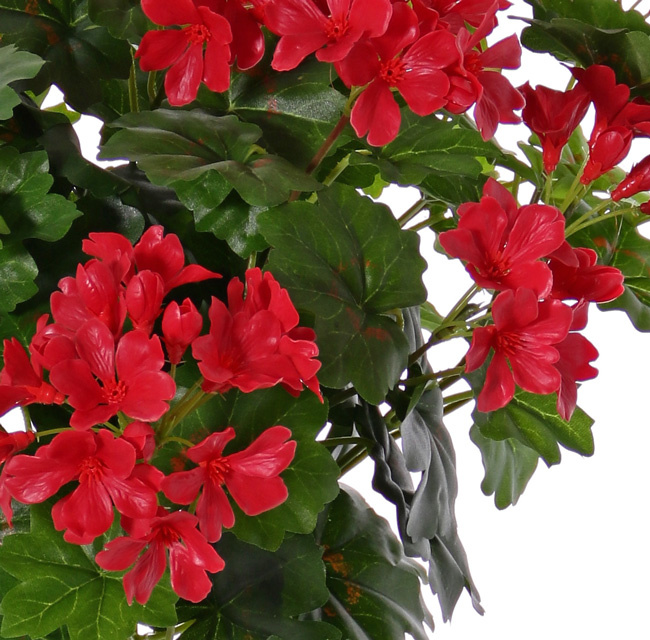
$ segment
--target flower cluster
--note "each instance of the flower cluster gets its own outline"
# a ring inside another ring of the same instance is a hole
[[[202,336],[203,317],[189,297],[180,302],[165,299],[176,287],[222,276],[195,264],[187,265],[179,238],[152,225],[135,245],[117,233],[92,233],[82,246],[91,259],[78,265],[75,276],[64,277],[50,299],[51,314],[40,317],[27,351],[16,338],[4,341],[4,365],[0,374],[0,416],[15,407],[33,404],[58,404],[70,409],[69,424],[46,432],[30,424],[28,432],[0,433],[0,507],[11,524],[12,498],[25,504],[39,503],[58,495],[52,509],[53,524],[71,544],[88,544],[111,529],[117,510],[122,527],[129,535],[116,538],[97,557],[98,564],[108,570],[123,570],[133,566],[123,579],[128,601],[146,602],[165,569],[168,555],[173,589],[191,602],[203,600],[212,586],[206,572],[220,571],[225,563],[210,544],[219,540],[223,527],[232,527],[235,520],[230,498],[250,517],[271,509],[285,501],[289,493],[280,475],[292,462],[296,447],[288,428],[278,425],[262,431],[248,446],[223,453],[236,434],[232,426],[210,434],[183,453],[196,467],[166,475],[156,465],[155,451],[166,444],[171,431],[191,407],[234,388],[247,392],[279,385],[295,396],[306,386],[322,399],[316,374],[320,365],[313,330],[298,326],[299,316],[288,295],[271,275],[252,268],[246,272],[246,295],[241,281],[233,278],[228,287],[228,306],[214,297],[209,312],[210,332]],[[184,395],[176,386],[174,375],[190,348],[203,375]],[[188,505],[198,498],[195,514],[159,506],[159,495],[178,505]],[[19,453],[37,443],[34,453]]]
[[[563,146],[584,117],[590,104],[595,108],[595,122],[589,138],[589,155],[580,178],[582,184],[587,185],[615,167],[628,155],[634,137],[650,137],[650,104],[642,98],[630,99],[630,88],[624,84],[617,84],[614,71],[609,67],[601,65],[592,65],[586,69],[574,68],[571,73],[579,81],[571,91],[561,92],[540,85],[534,89],[527,84],[519,88],[527,101],[522,113],[523,122],[539,137],[543,150],[544,168],[550,174],[557,166]],[[617,201],[650,188],[650,159],[646,158],[633,167],[629,174],[612,192],[612,200]],[[646,202],[640,209],[646,213],[650,213],[650,205]]]
[[[212,91],[221,92],[229,87],[230,66],[236,64],[239,69],[249,69],[260,61],[264,52],[263,27],[279,37],[272,57],[272,67],[279,71],[292,70],[313,53],[320,62],[332,64],[344,84],[357,96],[351,114],[351,124],[360,137],[367,135],[370,145],[384,145],[396,137],[400,126],[400,111],[393,92],[398,92],[414,113],[425,117],[444,107],[454,114],[463,113],[474,105],[476,122],[485,140],[492,137],[499,122],[514,123],[521,121],[514,111],[523,108],[524,98],[499,71],[505,68],[518,68],[522,50],[515,35],[486,48],[481,44],[497,24],[496,12],[511,5],[503,0],[454,1],[414,0],[411,4],[393,0],[257,0],[242,4],[240,0],[184,0],[172,3],[142,0],[142,7],[147,16],[158,25],[175,28],[147,32],[143,38],[136,55],[144,72],[169,68],[164,82],[169,103],[178,107],[195,100],[201,81]]]
[[[597,357],[597,351],[586,338],[577,332],[586,326],[588,303],[610,301],[623,293],[623,275],[617,268],[596,265],[596,252],[585,248],[573,248],[566,242],[564,217],[558,209],[547,205],[536,204],[519,207],[511,193],[491,178],[486,184],[481,202],[462,204],[457,211],[459,219],[457,229],[440,233],[439,242],[450,256],[463,260],[470,275],[480,287],[499,292],[492,306],[493,324],[474,329],[470,348],[466,357],[466,371],[471,372],[479,368],[493,351],[477,406],[480,411],[492,411],[504,406],[513,398],[516,384],[528,391],[541,394],[558,393],[557,408],[562,418],[569,419],[576,405],[577,391],[576,382],[592,378],[598,373],[589,363]]]

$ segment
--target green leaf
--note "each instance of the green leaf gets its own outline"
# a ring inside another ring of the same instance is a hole
[[[200,218],[215,209],[234,187],[248,204],[270,206],[285,201],[293,190],[311,191],[320,187],[316,181],[282,158],[265,154],[251,155],[252,145],[259,139],[261,132],[257,126],[241,122],[236,116],[215,117],[199,110],[187,111],[174,111],[159,109],[153,112],[143,112],[127,114],[109,126],[120,129],[102,147],[99,157],[105,159],[125,158],[137,162],[154,184],[175,187],[180,183],[204,180],[206,171],[212,173],[210,188],[206,196],[200,199],[200,189],[195,186],[191,193],[193,209]],[[179,194],[180,199],[188,198],[188,189],[186,184]]]
[[[573,61],[585,67],[595,64],[604,64],[613,68],[619,81],[632,86],[642,85],[650,82],[650,29],[641,15],[635,11],[624,11],[621,5],[611,0],[526,0],[534,8],[534,18],[522,34],[522,44],[534,51],[550,52],[559,59]]]
[[[577,406],[569,422],[564,420],[557,414],[555,394],[543,395],[534,394],[518,389],[514,397],[504,408],[488,413],[483,413],[476,410],[473,413],[474,422],[483,436],[496,440],[514,438],[539,454],[548,466],[559,463],[561,459],[559,445],[586,456],[592,455],[594,450],[593,436],[591,430],[594,421]]]
[[[314,439],[327,420],[327,408],[312,392],[305,392],[298,398],[293,397],[280,387],[245,394],[238,391],[231,391],[224,396],[217,396],[179,424],[178,434],[197,443],[210,433],[234,426],[237,436],[225,449],[225,454],[245,448],[268,427],[279,425],[289,428],[297,445],[295,456],[291,464],[281,475],[288,489],[288,499],[276,508],[254,517],[247,516],[233,504],[237,521],[232,531],[241,539],[271,550],[278,549],[286,532],[309,533],[313,531],[318,516],[324,505],[337,495],[339,469],[326,448]],[[169,446],[165,458],[181,455]]]
[[[483,141],[478,131],[468,128],[462,120],[441,120],[435,117],[422,118],[403,108],[401,129],[395,140],[380,150],[377,161],[383,178],[387,181],[405,185],[417,185],[432,198],[454,205],[467,201],[477,201],[481,198],[482,187],[487,177],[483,172],[483,167],[478,157],[494,159],[502,157],[502,153],[493,143]]]
[[[315,318],[315,328],[323,367],[318,377],[325,386],[341,388],[351,381],[362,396],[371,403],[379,404],[405,368],[408,354],[408,343],[403,332],[390,314],[397,309],[422,303],[427,296],[421,278],[426,263],[419,255],[417,234],[401,230],[388,208],[358,194],[352,187],[335,185],[319,193],[318,203],[314,205],[304,202],[293,203],[261,214],[258,220],[264,237],[273,246],[267,267],[289,291],[293,301],[300,310],[311,312]]]
[[[325,620],[342,630],[345,640],[401,640],[408,633],[416,640],[428,640],[423,621],[430,622],[420,596],[420,568],[404,556],[402,545],[392,532],[387,521],[377,515],[354,490],[345,487],[339,496],[321,515],[316,537],[325,550],[324,557],[327,573],[327,584],[330,594],[328,602],[319,610],[312,613],[312,618]]]
[[[13,108],[21,102],[20,96],[8,85],[17,80],[32,78],[37,74],[44,62],[40,57],[24,51],[20,51],[12,46],[0,47],[0,120],[6,120],[12,118]]]
[[[5,237],[0,250],[0,312],[12,311],[18,303],[28,299],[37,292],[34,280],[38,272],[35,262],[23,245],[24,239],[33,238],[53,242],[62,238],[80,213],[72,202],[57,194],[48,193],[54,179],[48,172],[48,155],[43,151],[20,154],[15,148],[7,146],[0,149],[0,208]]]
[[[139,0],[88,0],[88,15],[95,24],[106,27],[112,36],[119,39],[129,39],[138,40],[151,26],[149,21],[144,14]]]
[[[18,579],[19,583],[5,594],[1,606],[4,615],[0,632],[5,637],[28,635],[34,638],[41,638],[64,626],[68,629],[70,640],[86,640],[91,637],[105,640],[123,640],[133,633],[138,622],[166,626],[176,623],[175,602],[177,598],[168,585],[157,586],[147,607],[127,604],[119,575],[104,572],[95,565],[91,547],[68,544],[63,539],[61,533],[54,530],[48,505],[33,505],[31,532],[7,536],[0,547],[0,563],[6,572]]]
[[[525,489],[537,466],[539,454],[513,437],[500,440],[495,440],[483,436],[477,426],[473,425],[470,431],[470,438],[480,450],[485,471],[485,476],[480,487],[485,495],[494,495],[495,506],[499,509],[504,509],[511,505],[515,505]]]
[[[0,22],[3,42],[15,44],[19,48],[35,53],[49,63],[44,65],[30,87],[37,95],[53,84],[60,87],[65,96],[66,102],[76,110],[82,112],[102,98],[101,80],[107,78],[128,77],[131,64],[131,52],[129,43],[112,37],[104,27],[99,27],[87,17],[87,0],[72,2],[53,2],[49,0],[0,0]]]
[[[599,305],[601,309],[616,309],[625,311],[637,330],[645,332],[650,331],[650,241],[639,233],[637,224],[646,220],[643,214],[635,213],[597,223],[578,232],[569,238],[572,244],[594,249],[599,255],[599,263],[615,267],[621,270],[625,278],[625,291],[623,295],[609,303]],[[620,204],[618,208],[629,207],[629,202]]]
[[[256,67],[256,74],[239,74],[232,80],[230,109],[236,113],[244,120],[257,124],[262,131],[265,144],[275,153],[292,160],[297,167],[306,167],[341,116],[346,98],[332,87],[331,69],[314,59],[308,60],[295,69],[287,72],[278,72],[270,68],[270,60]]]
[[[183,603],[178,607],[180,620],[195,620],[182,636],[184,640],[266,640],[270,637],[277,637],[283,640],[340,640],[341,633],[330,625],[320,622],[298,620],[294,617],[312,610],[325,602],[328,595],[325,583],[325,573],[320,551],[312,536],[289,535],[275,554],[242,542],[230,534],[225,534],[216,548],[226,561],[224,570],[212,576],[213,588],[207,598],[199,604]]]

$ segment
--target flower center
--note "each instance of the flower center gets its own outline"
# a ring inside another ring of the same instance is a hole
[[[103,390],[104,399],[109,404],[117,404],[122,402],[126,394],[127,388],[123,381],[113,382],[115,381],[109,381],[105,383]]]
[[[158,527],[156,534],[156,538],[166,546],[170,547],[180,541],[180,536],[178,532],[174,529],[166,525],[162,525]]]
[[[475,74],[483,70],[483,65],[480,59],[480,54],[475,51],[471,51],[465,55],[464,60],[464,65],[465,69],[471,73]]]
[[[79,483],[98,481],[102,480],[104,473],[104,466],[96,457],[92,456],[82,460],[78,469]]]
[[[226,459],[222,458],[215,458],[205,463],[205,466],[208,476],[213,483],[220,485],[224,484],[225,476],[230,470],[230,466]]]
[[[202,44],[206,42],[211,39],[211,34],[209,30],[205,25],[201,24],[195,24],[187,27],[187,34],[189,43],[192,45]]]
[[[327,36],[330,40],[337,40],[342,37],[348,32],[349,28],[348,22],[346,18],[341,18],[337,19],[333,18],[330,18],[325,28],[325,32]]]
[[[526,343],[520,334],[511,332],[497,333],[495,344],[495,350],[500,351],[507,357],[510,357],[521,350],[526,348]]]
[[[405,65],[400,58],[394,58],[381,64],[380,77],[390,86],[397,86],[404,76],[406,71]]]

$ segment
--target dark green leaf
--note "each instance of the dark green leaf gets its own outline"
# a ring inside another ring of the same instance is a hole
[[[393,310],[422,303],[426,296],[421,277],[425,264],[418,251],[419,238],[415,233],[402,231],[389,210],[360,195],[351,187],[335,185],[321,192],[316,206],[302,201],[261,214],[258,220],[263,234],[272,247],[268,267],[288,290],[297,308],[314,313],[316,333],[323,365],[319,378],[324,385],[341,388],[351,381],[362,396],[370,402],[379,404],[406,366],[408,344],[403,332],[390,314]]]
[[[236,522],[233,531],[241,539],[271,550],[277,549],[287,531],[309,533],[314,529],[317,517],[323,506],[337,495],[339,469],[326,448],[314,439],[327,420],[327,409],[312,392],[305,392],[298,398],[293,397],[280,387],[245,394],[235,391],[215,398],[183,421],[179,426],[179,435],[197,442],[212,432],[233,426],[237,435],[225,450],[225,454],[243,449],[266,429],[279,424],[290,429],[297,444],[296,454],[290,466],[281,475],[288,489],[289,497],[284,503],[272,510],[254,517],[247,516],[235,506]],[[167,458],[174,453],[165,453]]]
[[[470,436],[472,440],[480,450],[486,475],[480,487],[485,495],[494,494],[494,501],[498,509],[504,509],[517,503],[537,467],[539,456],[537,452],[523,444],[516,438],[507,438],[503,440],[495,440],[483,436],[477,426],[473,425],[470,431]]]
[[[317,538],[325,550],[323,557],[326,564],[329,601],[320,609],[311,615],[337,626],[343,633],[344,640],[401,640],[407,633],[417,640],[427,640],[427,635],[422,621],[430,622],[421,601],[420,590],[420,568],[404,556],[402,545],[392,532],[387,522],[375,514],[358,493],[346,487],[335,501],[328,506],[319,519]]]
[[[184,603],[179,606],[179,615],[182,620],[196,620],[182,636],[185,640],[264,640],[276,636],[284,640],[339,640],[341,633],[330,625],[320,622],[298,620],[293,617],[310,611],[324,603],[328,595],[325,583],[325,573],[320,551],[312,536],[289,535],[274,554],[242,542],[230,534],[226,534],[216,547],[226,562],[225,569],[212,576],[213,588],[207,598],[199,604]]]
[[[101,80],[105,78],[127,77],[131,64],[131,51],[128,43],[113,38],[104,27],[99,27],[88,19],[86,1],[59,3],[42,0],[0,0],[0,25],[3,41],[37,54],[50,64],[45,64],[30,86],[37,95],[54,83],[65,93],[66,102],[81,113],[102,97]]]
[[[66,625],[71,640],[87,640],[92,637],[107,640],[123,640],[133,633],[138,621],[161,626],[175,624],[176,616],[174,604],[177,598],[169,586],[158,585],[147,607],[127,604],[119,575],[104,572],[95,565],[91,547],[72,545],[63,541],[62,534],[54,530],[48,505],[34,505],[32,509],[31,532],[12,535],[5,538],[0,549],[0,563],[5,571],[20,581],[2,599],[3,618],[1,632],[5,638],[27,634],[35,638],[42,637]]]
[[[138,40],[151,25],[142,11],[139,0],[88,0],[88,15],[95,24],[107,27],[109,32],[113,37],[121,39],[131,39]]]
[[[11,118],[13,113],[13,108],[21,102],[20,98],[9,84],[17,80],[32,78],[37,74],[43,64],[43,60],[39,57],[30,53],[18,50],[12,46],[0,47],[0,120],[5,120]]]
[[[578,407],[569,422],[564,420],[557,414],[555,394],[543,395],[534,394],[518,389],[514,397],[504,408],[488,413],[474,411],[473,418],[482,435],[493,440],[503,440],[509,438],[514,438],[539,454],[549,466],[560,462],[561,458],[559,445],[586,456],[592,455],[594,450],[593,436],[591,430],[594,421]]]
[[[620,4],[609,0],[526,0],[534,8],[534,18],[522,34],[522,44],[535,51],[548,51],[560,59],[573,61],[585,67],[595,64],[604,64],[613,68],[619,81],[632,86],[642,85],[650,82],[650,29],[641,15],[635,11],[624,11]]]

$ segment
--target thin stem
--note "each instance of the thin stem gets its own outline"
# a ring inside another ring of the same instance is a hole
[[[587,157],[580,167],[575,177],[573,182],[570,187],[568,192],[560,207],[561,212],[565,213],[569,206],[572,204],[576,197],[582,186],[580,182],[580,179],[587,162]]]
[[[51,435],[59,434],[70,430],[70,427],[61,427],[43,431],[35,431],[35,435],[37,439]]]
[[[418,231],[429,227],[443,219],[444,219],[445,215],[445,211],[438,214],[433,216],[432,216],[408,229],[410,231]]]
[[[166,640],[173,640],[176,632],[176,630],[175,626],[170,626],[166,628],[165,639]]]
[[[444,404],[447,405],[455,404],[462,401],[470,400],[474,398],[474,394],[472,390],[468,390],[461,392],[448,396],[444,398]]]
[[[139,108],[137,92],[136,71],[136,66],[135,59],[136,58],[132,57],[132,63],[130,71],[128,83],[129,105],[130,111],[135,113],[139,112]]]
[[[365,446],[373,444],[370,440],[364,438],[351,436],[349,437],[345,437],[327,438],[319,442],[326,447],[331,447],[363,444]]]
[[[30,431],[35,433],[35,429],[33,424],[32,424],[30,415],[28,407],[22,405],[21,411],[25,425],[26,431]]]
[[[635,211],[635,207],[630,207],[628,208],[624,208],[586,221],[573,229],[574,225],[567,229],[566,236],[567,237],[578,231],[598,223],[604,220],[620,217],[621,215]]]
[[[428,381],[435,380],[457,375],[464,371],[464,367],[460,366],[436,372],[422,375],[400,381],[400,384],[407,387],[417,386]]]
[[[147,84],[147,93],[149,100],[151,106],[155,102],[157,95],[156,85],[157,71],[152,71],[148,73]]]
[[[469,301],[478,291],[478,286],[473,283],[467,291],[447,315],[443,321],[436,330],[432,334],[428,342],[414,352],[409,357],[409,364],[416,362],[428,349],[439,342],[439,335],[442,330],[448,327],[453,320],[462,312],[467,305]]]
[[[397,219],[401,229],[426,206],[427,202],[426,198],[422,198],[417,201],[404,213]]]
[[[257,259],[257,252],[253,251],[249,256],[247,264],[247,269],[252,269],[256,267]]]
[[[630,11],[631,11],[635,9],[643,0],[636,0],[632,6],[627,10]],[[622,7],[622,0],[619,0],[621,4]]]
[[[345,157],[340,160],[328,175],[323,181],[323,185],[327,186],[331,185],[345,170],[349,166],[350,162],[350,158],[351,154],[347,154]]]
[[[472,393],[472,396],[446,405],[443,410],[443,415],[447,415],[467,404],[473,400],[474,397]]]
[[[547,174],[544,187],[544,202],[549,205],[551,201],[552,187],[552,179],[553,171],[552,173]]]
[[[312,159],[306,169],[306,173],[309,174],[313,173],[330,150],[336,140],[342,132],[349,121],[349,115],[344,112],[330,133]]]

